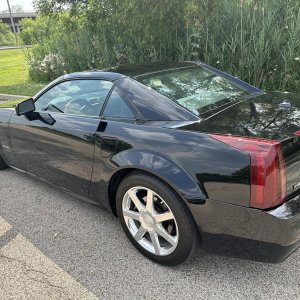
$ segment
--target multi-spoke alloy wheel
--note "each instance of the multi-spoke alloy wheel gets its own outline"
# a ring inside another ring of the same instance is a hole
[[[130,232],[137,242],[146,250],[157,255],[168,255],[174,251],[178,243],[179,234],[175,218],[169,207],[161,197],[149,188],[139,186],[130,188],[126,193],[123,199],[123,215],[127,226]]]
[[[147,174],[134,172],[125,178],[119,185],[116,198],[116,207],[120,222],[126,234],[135,247],[144,255],[154,261],[166,265],[176,265],[181,263],[187,259],[193,252],[198,240],[198,234],[195,222],[189,210],[181,198],[167,185],[159,179]]]

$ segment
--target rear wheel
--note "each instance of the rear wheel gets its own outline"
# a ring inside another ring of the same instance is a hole
[[[4,169],[8,167],[0,155],[0,170]]]
[[[117,196],[117,211],[122,226],[126,234],[135,247],[143,254],[150,259],[158,263],[166,265],[176,265],[182,263],[192,254],[198,239],[198,232],[193,218],[190,212],[186,206],[176,193],[160,180],[154,177],[141,173],[136,173],[125,178],[121,183],[118,189]]]

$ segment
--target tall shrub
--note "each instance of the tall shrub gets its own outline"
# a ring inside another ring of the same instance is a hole
[[[147,0],[90,0],[86,2],[70,0],[53,0],[49,6],[49,0],[36,0],[37,6],[45,16],[25,24],[22,36],[31,41],[34,46],[27,56],[33,67],[30,73],[32,77],[49,80],[61,73],[82,70],[100,68],[110,65],[128,62],[144,62],[190,60],[201,60],[267,90],[281,89],[294,91],[300,88],[300,1],[296,0]],[[53,57],[52,71],[42,67],[45,57]],[[38,28],[38,21],[47,24]]]
[[[16,44],[16,40],[10,29],[7,25],[3,23],[1,19],[0,20],[0,46],[14,45]]]

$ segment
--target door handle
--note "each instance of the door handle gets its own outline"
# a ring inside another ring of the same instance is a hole
[[[98,126],[97,131],[98,132],[104,132],[107,126],[107,122],[101,120]]]

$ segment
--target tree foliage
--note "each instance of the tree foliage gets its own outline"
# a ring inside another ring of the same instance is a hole
[[[0,20],[0,46],[12,45],[15,44],[15,40],[13,34],[11,32],[10,28]]]
[[[16,5],[12,5],[11,8],[11,12],[14,13],[20,13],[24,12],[23,7],[23,6],[19,4],[14,4]],[[8,8],[7,10],[3,10],[2,13],[9,13],[9,12]]]
[[[41,14],[37,20],[24,23],[22,35],[24,41],[30,41],[34,46],[28,55],[31,66],[31,77],[48,80],[61,73],[88,69],[101,68],[109,65],[128,62],[168,61],[181,60],[202,60],[262,88],[296,90],[300,85],[299,62],[300,52],[300,0],[275,1],[271,0],[84,0],[35,0],[35,5]],[[58,55],[65,64],[51,67],[55,72],[46,71],[40,67],[49,54]]]

